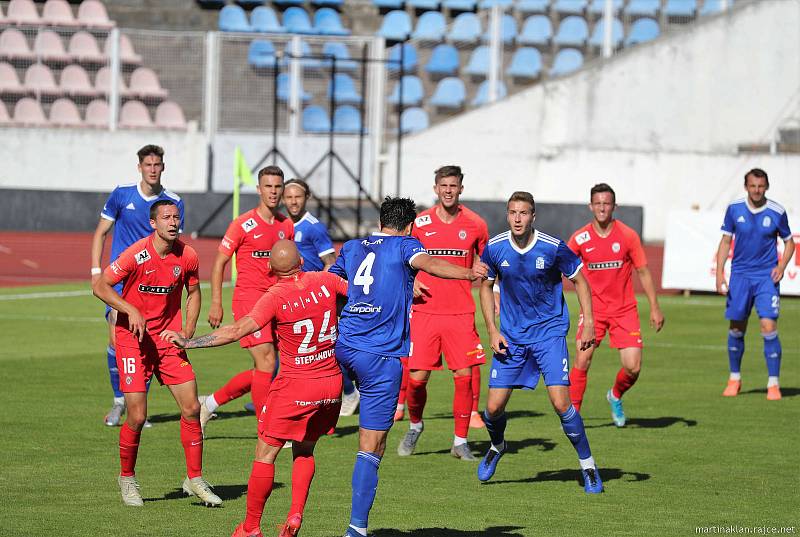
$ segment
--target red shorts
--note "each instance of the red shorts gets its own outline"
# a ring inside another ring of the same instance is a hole
[[[336,426],[341,405],[342,377],[340,373],[326,377],[318,378],[291,378],[279,374],[271,385],[266,404],[266,409],[259,420],[258,434],[261,439],[270,444],[267,438],[298,441],[315,441]]]
[[[266,343],[273,343],[277,341],[275,331],[276,327],[274,323],[269,326],[261,329],[240,339],[239,343],[242,348],[247,348]],[[232,301],[232,309],[235,322],[245,316],[251,311],[260,297],[254,294],[251,298],[236,300]]]
[[[195,374],[184,350],[173,347],[159,349],[154,345],[145,343],[137,347],[116,345],[116,358],[120,381],[120,390],[125,393],[146,391],[146,384],[154,374],[161,385],[176,385],[195,380]]]
[[[444,354],[448,369],[453,371],[485,363],[485,354],[475,327],[474,317],[473,313],[450,315],[429,314],[422,312],[412,312],[410,325],[411,349],[408,362],[411,370],[442,370],[442,352]]]
[[[619,349],[626,348],[642,348],[643,346],[641,335],[639,318],[637,309],[634,308],[624,313],[614,316],[604,315],[595,315],[595,337],[598,345],[603,339],[607,331],[610,337],[610,347]],[[576,338],[576,340],[580,338],[583,324],[583,316],[580,314]]]

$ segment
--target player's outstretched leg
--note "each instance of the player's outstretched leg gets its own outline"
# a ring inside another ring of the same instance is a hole
[[[730,328],[728,336],[728,351],[730,375],[726,388],[723,392],[723,396],[730,397],[736,396],[740,392],[741,386],[741,375],[740,370],[745,348],[744,332],[738,329]]]
[[[767,400],[780,400],[782,396],[779,385],[779,377],[782,353],[782,349],[777,330],[762,334],[764,341],[764,352],[768,373],[767,396]]]
[[[477,460],[470,450],[467,440],[469,429],[470,419],[472,404],[472,376],[470,370],[467,375],[454,376],[454,381],[455,387],[453,401],[454,431],[454,441],[450,452],[452,456],[462,460],[471,461]]]
[[[403,456],[410,456],[414,451],[420,436],[424,430],[424,424],[422,417],[427,398],[427,380],[418,380],[411,376],[408,381],[407,396],[407,401],[410,423],[408,430],[398,446],[397,451],[398,455]]]
[[[471,383],[472,393],[472,403],[469,427],[472,428],[484,428],[485,426],[481,414],[478,410],[479,406],[481,386],[481,376],[480,365],[476,365],[472,367]]]
[[[603,492],[603,486],[602,481],[596,467],[585,431],[583,421],[578,411],[570,404],[566,411],[562,413],[558,412],[564,432],[577,452],[584,480],[584,484],[585,492],[590,494]]]
[[[120,388],[120,379],[119,372],[116,360],[116,351],[113,345],[107,345],[107,363],[109,374],[110,383],[114,394],[113,404],[110,410],[104,418],[104,421],[107,426],[119,426],[122,422],[121,418],[125,411],[125,403],[124,396]]]

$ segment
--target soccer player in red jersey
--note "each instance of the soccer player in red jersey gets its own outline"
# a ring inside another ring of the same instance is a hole
[[[208,319],[211,328],[220,327],[223,318],[222,297],[222,284],[225,267],[236,253],[237,276],[232,302],[234,320],[239,320],[247,314],[266,290],[278,280],[270,269],[270,256],[273,245],[280,239],[294,239],[294,227],[292,221],[277,210],[284,188],[284,173],[278,166],[267,166],[259,171],[257,189],[260,199],[258,206],[233,220],[220,243],[211,276],[212,296]],[[265,403],[275,369],[275,338],[273,326],[267,326],[262,330],[258,330],[240,339],[240,347],[248,349],[253,359],[255,368],[238,373],[211,395],[201,399],[201,427],[205,427],[217,407],[250,392],[257,415]]]
[[[150,223],[155,232],[131,245],[107,268],[93,286],[93,294],[117,311],[116,330],[117,363],[121,374],[120,387],[124,394],[128,414],[119,434],[121,470],[118,480],[124,504],[132,506],[142,506],[143,502],[135,476],[135,468],[141,432],[147,413],[147,383],[154,373],[160,383],[168,387],[180,409],[180,435],[184,450],[187,472],[182,488],[188,495],[195,495],[208,505],[221,505],[221,500],[202,477],[202,460],[203,440],[199,420],[199,406],[194,372],[185,352],[175,348],[158,337],[163,330],[171,330],[187,338],[193,335],[199,314],[201,298],[198,275],[198,260],[196,252],[178,239],[181,218],[177,204],[168,200],[159,200],[150,207]],[[181,299],[184,286],[187,290],[185,323],[182,328]],[[120,281],[124,282],[121,297],[112,287]]]
[[[451,455],[464,460],[476,460],[468,448],[467,439],[471,415],[480,420],[477,409],[480,386],[480,365],[485,363],[485,354],[475,327],[475,305],[471,290],[471,282],[464,280],[445,280],[422,272],[417,275],[410,324],[411,350],[408,358],[409,376],[406,397],[411,426],[398,447],[398,454],[404,456],[411,455],[424,428],[422,417],[427,398],[426,386],[432,370],[442,369],[441,355],[444,353],[448,368],[452,371],[455,387],[453,406],[455,432]],[[488,242],[488,229],[484,220],[459,202],[463,187],[463,175],[459,166],[444,166],[435,171],[434,188],[439,203],[417,216],[411,235],[419,240],[431,256],[440,258],[458,266],[471,267]]]
[[[272,490],[274,479],[274,463],[285,442],[291,440],[294,460],[292,474],[292,503],[280,537],[295,536],[299,530],[315,467],[313,451],[317,440],[336,424],[341,403],[342,376],[333,351],[337,333],[336,297],[347,293],[347,281],[329,272],[301,272],[301,257],[294,242],[281,240],[272,247],[271,265],[278,279],[256,303],[251,311],[231,325],[224,326],[205,336],[189,339],[175,331],[164,332],[161,336],[181,348],[197,348],[223,345],[240,339],[275,322],[277,326],[281,370],[272,385],[265,409],[260,418],[256,453],[248,485],[246,519],[234,530],[233,537],[261,537],[260,524],[264,506]]]
[[[624,427],[626,419],[622,407],[621,399],[624,393],[632,387],[640,373],[642,357],[642,340],[636,299],[634,294],[631,275],[634,268],[637,272],[650,305],[650,326],[659,332],[665,321],[656,296],[655,287],[639,237],[634,230],[612,216],[616,206],[615,193],[609,185],[600,182],[591,189],[589,208],[593,215],[593,221],[574,232],[567,245],[583,260],[585,274],[591,286],[595,326],[595,336],[598,346],[608,330],[610,341],[610,347],[619,349],[621,365],[613,386],[607,393],[607,399],[611,407],[612,419],[617,427]],[[574,365],[570,372],[570,397],[576,410],[580,410],[587,382],[587,376],[595,346],[583,350],[577,349]],[[582,327],[582,316],[575,336],[580,340]]]

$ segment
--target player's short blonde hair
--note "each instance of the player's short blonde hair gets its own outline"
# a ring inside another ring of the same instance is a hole
[[[524,191],[515,191],[508,200],[507,204],[507,208],[510,203],[516,201],[530,203],[533,213],[535,213],[535,202],[533,197],[531,193]]]

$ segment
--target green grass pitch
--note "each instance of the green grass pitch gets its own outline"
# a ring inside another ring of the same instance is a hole
[[[646,327],[643,376],[624,400],[630,426],[620,430],[612,426],[605,395],[619,366],[618,357],[604,345],[596,354],[582,411],[593,452],[607,488],[604,495],[588,497],[579,485],[576,456],[542,390],[515,393],[509,407],[508,439],[511,449],[489,485],[477,482],[476,465],[450,458],[452,382],[445,373],[434,374],[430,384],[425,430],[414,456],[400,459],[395,450],[408,422],[398,423],[390,433],[370,528],[375,537],[435,536],[448,537],[499,537],[547,535],[695,535],[698,527],[799,526],[797,447],[800,442],[800,301],[784,299],[780,325],[783,347],[782,402],[765,401],[766,372],[756,318],[746,339],[742,395],[732,399],[720,397],[727,378],[726,328],[721,297],[662,297],[667,323],[660,335]],[[111,398],[105,363],[106,331],[100,303],[79,286],[0,289],[0,535],[121,536],[228,535],[244,516],[247,480],[255,444],[255,419],[243,410],[244,399],[228,404],[208,427],[203,472],[225,501],[223,509],[208,509],[179,494],[184,468],[176,407],[167,390],[154,386],[149,398],[152,428],[144,431],[136,472],[146,501],[143,510],[123,507],[117,488],[119,430],[101,424]],[[351,472],[357,445],[357,417],[341,418],[335,436],[321,439],[317,448],[317,472],[309,500],[302,536],[342,536],[349,514]],[[236,372],[250,366],[247,354],[236,346],[191,352],[201,394],[217,388]],[[276,535],[290,499],[290,455],[283,452],[276,467],[276,487],[267,504],[262,528],[266,536]],[[488,447],[486,430],[471,430],[471,446],[477,454]],[[12,295],[62,291],[83,295],[15,299]],[[575,295],[568,294],[575,325]],[[202,322],[198,333],[209,331]]]

